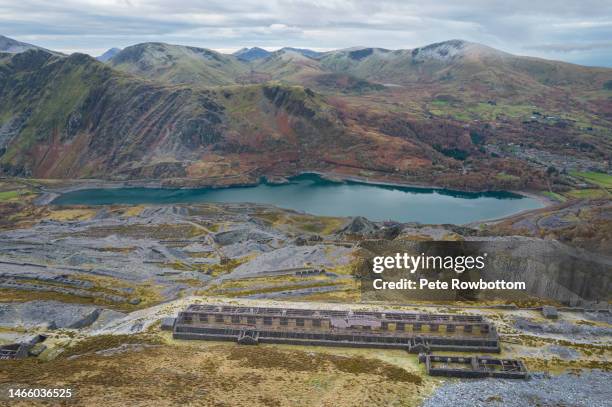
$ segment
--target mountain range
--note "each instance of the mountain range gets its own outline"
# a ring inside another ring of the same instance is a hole
[[[96,57],[97,60],[101,62],[106,62],[109,60],[121,51],[121,49],[117,48],[111,48],[106,51],[102,54]]]
[[[231,55],[201,48],[161,43],[145,43],[109,51],[96,59],[83,54],[64,55],[0,36],[0,174],[44,178],[160,179],[175,185],[213,185],[255,182],[262,176],[273,177],[289,176],[304,171],[320,171],[385,180],[432,184],[467,189],[528,188],[541,189],[547,186],[546,156],[569,168],[609,165],[612,148],[612,70],[513,55],[479,44],[455,39],[405,51],[362,47],[326,52],[287,48],[272,52],[259,48],[242,49]]]
[[[0,35],[0,53],[10,53],[14,54],[24,52],[30,50],[42,50],[51,53],[59,55],[61,54],[38,46],[27,43],[22,42]]]

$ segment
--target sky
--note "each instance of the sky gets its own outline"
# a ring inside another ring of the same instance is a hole
[[[243,47],[257,46],[271,50],[287,46],[326,50],[360,46],[372,46],[393,49],[408,49],[451,39],[461,39],[485,44],[514,54],[535,56],[594,66],[612,66],[612,0],[517,0],[505,1],[483,0],[175,0],[72,0],[63,1],[0,0],[0,34],[25,42],[68,53],[83,52],[95,56],[112,47],[123,48],[137,43],[155,41],[209,48],[225,52],[231,52]]]

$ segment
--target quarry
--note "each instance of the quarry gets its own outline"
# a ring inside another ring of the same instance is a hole
[[[612,1],[586,7],[563,0],[552,5],[529,2],[440,2],[420,8],[408,1],[103,1],[50,2],[3,0],[0,4],[0,168],[0,406],[209,407],[606,407],[612,399],[612,61],[610,51]]]
[[[24,383],[48,386],[64,383],[75,387],[82,403],[100,403],[99,386],[109,388],[104,400],[112,405],[141,396],[183,404],[197,397],[202,403],[300,405],[359,405],[365,400],[373,404],[428,405],[428,400],[449,400],[484,387],[497,390],[489,395],[525,401],[525,394],[534,394],[541,400],[559,402],[569,397],[568,373],[579,372],[595,384],[609,380],[612,331],[608,301],[602,293],[609,289],[608,259],[560,243],[532,237],[479,236],[470,227],[372,222],[364,218],[320,217],[258,204],[189,204],[173,205],[34,206],[7,215],[0,232],[0,347],[20,357],[0,360],[0,387]],[[486,246],[488,264],[498,262],[512,272],[504,279],[516,282],[537,274],[539,284],[528,284],[528,290],[505,290],[506,297],[479,296],[455,298],[420,298],[416,289],[410,297],[375,299],[360,288],[369,282],[362,273],[372,270],[368,259],[400,252],[420,253],[414,241],[425,239],[479,241]],[[587,287],[563,268],[579,262],[589,265],[577,271],[599,283]],[[610,396],[602,384],[585,400],[596,405]],[[556,257],[546,268],[538,259]],[[40,334],[46,340],[32,344]]]

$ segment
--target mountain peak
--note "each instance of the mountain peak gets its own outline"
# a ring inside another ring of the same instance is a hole
[[[324,53],[308,49],[300,48],[287,47],[283,47],[280,51],[285,51],[294,52],[310,58],[316,58],[322,55]]]
[[[237,51],[232,54],[239,59],[245,61],[251,61],[268,57],[271,53],[264,49],[257,47],[253,47],[251,48],[243,48]]]
[[[18,41],[8,37],[0,35],[0,52],[11,53],[20,53],[32,49],[43,49],[43,48],[30,44]]]
[[[102,62],[106,62],[120,52],[121,52],[121,48],[119,48],[114,47],[109,49],[101,55],[95,58],[99,61]]]
[[[445,41],[431,44],[424,47],[416,48],[412,50],[412,56],[417,60],[433,59],[443,61],[450,61],[461,58],[472,58],[477,59],[483,56],[503,56],[508,54],[490,47],[477,43],[467,41],[460,39],[453,39]]]
[[[149,78],[153,77],[171,83],[198,83],[212,86],[219,85],[227,85],[235,83],[236,78],[244,74],[247,69],[236,57],[224,54],[208,49],[190,46],[177,45],[157,42],[142,43],[127,47],[111,58],[108,62],[114,68],[128,73],[141,75]]]
[[[110,61],[115,65],[123,63],[139,61],[146,64],[151,63],[162,62],[171,64],[175,63],[177,59],[184,58],[212,58],[216,59],[220,58],[220,54],[214,51],[204,48],[190,46],[170,44],[159,42],[146,42],[133,45],[125,48],[112,57]]]

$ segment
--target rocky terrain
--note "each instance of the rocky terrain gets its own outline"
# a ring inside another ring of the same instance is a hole
[[[457,405],[468,399],[484,405],[605,405],[612,395],[609,390],[612,331],[610,313],[611,177],[609,171],[612,119],[612,70],[514,56],[477,44],[454,40],[410,50],[359,48],[321,53],[288,47],[274,52],[247,48],[230,56],[206,49],[158,43],[139,44],[107,53],[97,60],[83,54],[62,55],[0,36],[0,284],[0,344],[27,342],[43,334],[47,339],[33,347],[27,359],[0,362],[0,389],[17,386],[74,387],[80,404],[124,405],[153,400],[160,405],[185,405],[196,399],[216,406]],[[229,343],[198,343],[175,340],[160,328],[161,319],[173,316],[193,302],[363,310],[385,309],[480,314],[495,324],[502,343],[502,358],[520,358],[534,375],[529,382],[444,380],[428,377],[416,357],[403,351],[263,345],[255,351]],[[557,204],[507,218],[460,226],[371,221],[364,218],[321,217],[264,205],[226,204],[50,206],[54,193],[85,185],[216,186],[255,184],[264,177],[277,183],[303,171],[315,171],[331,177],[446,186],[464,190],[533,190]],[[530,285],[525,293],[461,293],[453,298],[398,297],[383,301],[368,300],[360,288],[373,256],[412,250],[429,241],[479,243],[492,255],[495,268],[487,277],[526,280]],[[545,318],[542,306],[557,306],[557,320]]]
[[[612,247],[612,202],[608,199],[598,199],[593,201],[577,200],[572,200],[562,204],[510,217],[487,227],[487,235],[520,235],[555,239],[590,251],[605,254],[609,254]]]
[[[95,304],[121,310],[133,310],[204,290],[242,297],[245,291],[269,292],[271,296],[294,291],[304,294],[328,286],[340,291],[353,286],[347,267],[352,260],[352,243],[343,243],[321,238],[316,232],[328,234],[345,222],[341,219],[314,217],[256,205],[235,204],[229,205],[166,206],[156,207],[46,207],[34,225],[25,228],[7,229],[0,233],[1,270],[0,283],[4,298],[23,298],[25,294],[45,299],[67,300],[84,304]],[[327,274],[297,277],[295,271],[302,268],[326,269]],[[247,284],[242,287],[234,286],[234,280],[252,280],[253,288]]]
[[[518,382],[506,380],[467,381],[444,385],[435,392],[422,406],[427,407],[464,406],[498,406],[519,407],[527,405],[541,405],[545,406],[566,405],[586,407],[591,406],[605,406],[609,401],[610,392],[607,383],[610,378],[609,374],[598,371],[591,371],[583,373],[568,373],[553,377],[545,376],[535,377],[527,382]]]
[[[440,398],[453,402],[480,389],[478,382],[458,382],[429,378],[413,356],[402,351],[263,345],[254,353],[230,343],[184,343],[159,330],[160,319],[172,316],[193,302],[357,309],[388,309],[481,314],[494,322],[502,340],[503,357],[522,359],[531,371],[548,374],[518,385],[500,380],[487,381],[487,392],[478,398],[485,405],[508,401],[549,403],[574,400],[581,377],[599,384],[609,380],[611,322],[607,301],[582,301],[564,309],[566,297],[555,297],[553,290],[515,299],[487,297],[449,302],[418,299],[374,304],[362,301],[358,269],[374,246],[383,250],[408,249],[413,242],[427,240],[455,241],[485,240],[518,246],[533,275],[553,275],[550,268],[535,261],[542,250],[570,253],[579,261],[592,262],[593,256],[558,242],[537,237],[490,237],[482,227],[372,222],[364,218],[324,218],[262,205],[244,204],[210,204],[143,206],[29,206],[28,186],[22,184],[20,204],[2,203],[6,215],[0,228],[0,343],[24,342],[41,333],[49,338],[35,349],[37,357],[0,363],[0,384],[4,387],[21,383],[76,387],[82,404],[99,401],[98,387],[106,387],[105,401],[136,400],[144,395],[170,405],[190,397],[224,401],[232,405],[322,405],[338,402],[336,394],[341,388],[345,405],[360,405],[364,402],[394,404],[437,403]],[[595,405],[610,395],[606,387],[597,386],[582,405]],[[560,306],[558,321],[544,318],[539,307],[548,304]],[[145,385],[152,380],[163,382],[163,387]],[[567,285],[561,274],[555,277],[559,284]],[[609,269],[601,283],[609,285]],[[250,386],[268,389],[253,393]],[[580,294],[579,287],[567,287]]]

